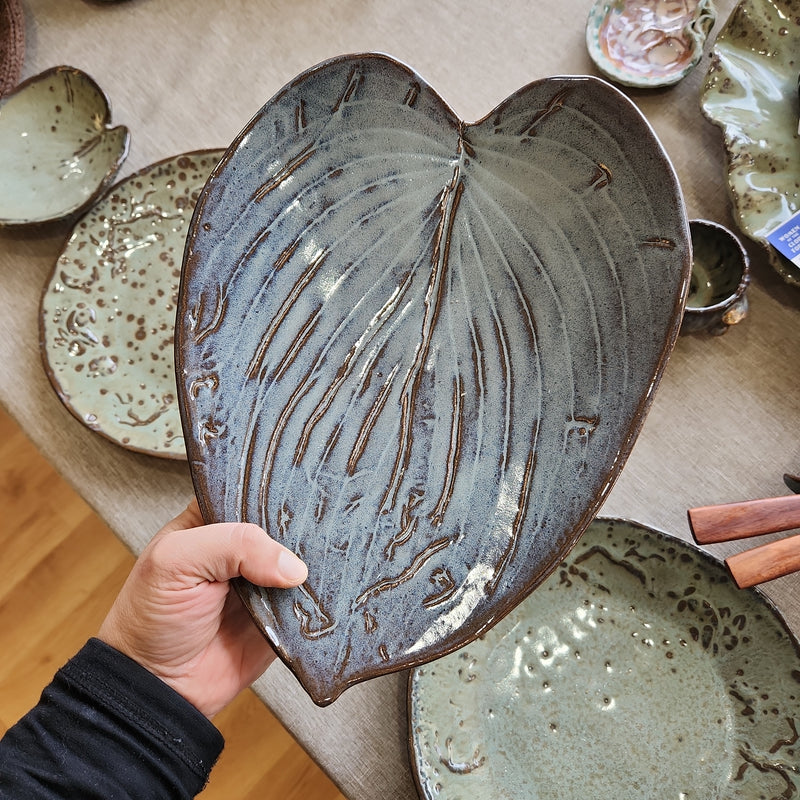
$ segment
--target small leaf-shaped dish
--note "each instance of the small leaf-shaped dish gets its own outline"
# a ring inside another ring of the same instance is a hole
[[[656,88],[675,84],[691,71],[701,57],[709,33],[716,19],[716,13],[711,0],[596,0],[588,17],[586,28],[586,42],[589,53],[599,70],[616,83],[636,88]]]
[[[800,152],[798,82],[800,71],[800,0],[741,0],[715,39],[712,62],[702,93],[702,110],[722,131],[726,150],[728,183],[738,225],[748,237],[768,248],[770,263],[787,283],[800,287],[800,268],[767,244],[767,236],[800,209]]]
[[[63,404],[86,426],[127,449],[182,461],[186,456],[177,400],[174,366],[174,325],[183,251],[189,223],[202,187],[224,150],[204,150],[179,155],[151,165],[117,183],[79,220],[58,257],[41,299],[40,328],[41,350],[47,374]]]
[[[0,101],[0,226],[38,225],[75,216],[94,202],[112,181],[128,153],[129,133],[125,126],[110,127],[111,111],[107,97],[91,77],[78,69],[60,65],[29,79]]]
[[[705,800],[796,797],[800,788],[798,761],[800,646],[770,602],[756,590],[739,591],[722,563],[684,541],[632,522],[601,518],[592,523],[580,543],[544,584],[489,633],[462,650],[411,672],[408,691],[410,760],[423,800],[501,800],[508,798],[577,800],[699,797]]]
[[[297,590],[268,590],[242,583],[242,596],[260,626],[318,704],[324,704],[358,681],[435,658],[485,631],[541,582],[582,533],[626,460],[679,328],[691,265],[688,223],[673,169],[647,122],[623,93],[597,78],[551,78],[521,88],[478,123],[464,124],[418,74],[384,55],[337,58],[299,76],[268,103],[232,144],[204,188],[188,237],[176,330],[178,388],[190,465],[204,516],[210,521],[241,519],[255,522],[307,560],[310,578]]]

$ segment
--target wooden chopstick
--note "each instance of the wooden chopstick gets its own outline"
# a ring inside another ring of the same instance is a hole
[[[738,587],[747,588],[791,573],[800,569],[800,534],[798,534],[761,545],[731,556],[724,560]]]
[[[694,508],[688,511],[690,529],[696,541],[700,544],[715,543],[761,535],[800,527],[800,494]]]

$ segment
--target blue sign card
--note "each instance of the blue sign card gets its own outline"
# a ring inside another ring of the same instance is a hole
[[[800,210],[786,221],[777,227],[767,235],[768,242],[779,252],[797,266],[800,266]]]

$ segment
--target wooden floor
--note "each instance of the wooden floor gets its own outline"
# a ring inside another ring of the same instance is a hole
[[[0,408],[0,620],[0,735],[34,704],[54,673],[96,630],[133,563],[133,556],[49,465],[11,419]],[[247,690],[214,720],[226,738],[226,747],[207,788],[200,796],[203,800],[278,799],[338,800],[344,798],[251,690]]]

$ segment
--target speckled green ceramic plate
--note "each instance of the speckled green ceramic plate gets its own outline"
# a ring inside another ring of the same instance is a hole
[[[568,558],[535,593],[479,640],[437,662],[413,670],[409,682],[410,754],[421,796],[427,800],[573,799],[620,800],[699,798],[703,800],[795,797],[800,789],[800,647],[772,606],[756,590],[739,591],[722,565],[692,545],[631,522],[599,519],[594,522]]]
[[[713,59],[702,94],[702,108],[707,117],[722,129],[728,156],[728,181],[738,223],[747,236],[766,246],[766,235],[800,209],[800,157],[798,83],[800,66],[800,0],[742,0],[717,36],[713,51]],[[800,286],[800,269],[770,248],[770,262],[787,282]]]
[[[72,413],[88,427],[129,449],[169,458],[186,459],[186,454],[176,395],[173,338],[182,257],[187,229],[200,191],[223,150],[210,150],[183,154],[152,165],[118,183],[78,222],[57,260],[42,297],[40,323],[42,351],[47,372],[59,396]]]

